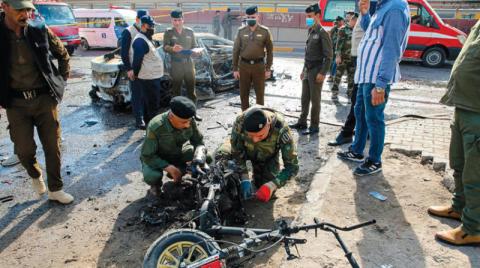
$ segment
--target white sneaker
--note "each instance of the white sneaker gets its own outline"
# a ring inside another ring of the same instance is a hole
[[[4,167],[8,167],[16,165],[20,162],[18,156],[16,154],[12,154],[10,157],[2,161],[1,164]]]
[[[68,204],[74,201],[74,197],[71,195],[67,193],[62,190],[59,191],[51,192],[49,190],[48,195],[48,199],[51,200],[57,201],[63,204]]]
[[[46,188],[43,177],[41,174],[39,178],[31,178],[32,182],[32,186],[36,193],[40,196],[41,196],[46,193]]]

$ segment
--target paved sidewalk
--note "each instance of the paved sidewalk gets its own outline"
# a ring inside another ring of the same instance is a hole
[[[423,164],[433,164],[434,171],[445,171],[447,166],[450,138],[450,114],[439,115],[425,116],[425,118],[413,118],[405,117],[387,122],[387,126],[385,143],[390,145],[390,149],[410,156],[421,156],[421,160]]]

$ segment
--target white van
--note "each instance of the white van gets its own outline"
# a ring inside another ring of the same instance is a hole
[[[74,13],[79,27],[79,33],[81,40],[80,49],[87,50],[94,47],[111,48],[116,48],[122,33],[125,28],[135,23],[136,13],[135,11],[126,9],[74,9]]]

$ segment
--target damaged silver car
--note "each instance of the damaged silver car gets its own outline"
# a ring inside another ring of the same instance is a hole
[[[194,57],[196,72],[196,92],[199,100],[204,100],[214,98],[216,92],[220,92],[232,89],[238,87],[238,81],[234,79],[232,68],[232,60],[233,42],[210,33],[196,33],[198,47],[204,48],[200,56]],[[102,56],[97,57],[91,61],[92,75],[92,89],[89,94],[91,98],[95,100],[102,99],[113,103],[114,107],[120,108],[129,105],[131,97],[131,93],[126,72],[124,69],[119,53],[119,48]],[[170,56],[162,50],[163,40],[163,33],[159,33],[152,36],[158,51],[164,60],[166,75],[162,78],[166,82],[162,84],[168,87],[170,79],[168,74],[170,70],[171,62]]]

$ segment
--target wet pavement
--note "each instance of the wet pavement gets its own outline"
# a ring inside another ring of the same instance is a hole
[[[141,199],[147,188],[143,182],[140,170],[139,152],[144,132],[133,128],[134,121],[131,113],[114,111],[112,106],[107,103],[93,104],[88,95],[91,86],[90,71],[90,60],[106,51],[97,50],[78,53],[72,58],[72,74],[64,100],[60,106],[62,133],[62,172],[66,191],[72,193],[76,199],[73,205],[62,207],[43,198],[37,201],[32,191],[28,176],[20,165],[8,168],[0,167],[0,197],[12,195],[14,200],[0,204],[0,267],[25,266],[24,258],[30,258],[30,266],[41,267],[43,250],[66,246],[68,254],[53,253],[47,258],[52,260],[49,266],[60,267],[64,264],[81,260],[84,267],[107,266],[120,254],[125,255],[115,263],[136,265],[141,259],[141,253],[134,253],[130,258],[127,251],[136,249],[143,253],[147,245],[158,235],[153,231],[146,234],[146,243],[141,236],[137,238],[141,244],[138,249],[133,246],[122,248],[121,242],[127,242],[131,237],[116,234],[121,238],[111,235],[117,227],[127,232],[135,220],[134,216],[142,205]],[[453,110],[437,103],[445,90],[451,66],[439,69],[427,69],[415,63],[402,63],[403,80],[393,88],[386,111],[386,119],[393,120],[408,115],[449,114]],[[341,85],[339,102],[331,102],[329,84],[325,82],[322,94],[321,133],[318,137],[307,137],[295,135],[298,145],[301,167],[299,177],[291,188],[294,195],[299,195],[295,202],[301,205],[310,186],[312,177],[336,150],[326,146],[327,141],[334,137],[348,112],[350,104],[346,96],[346,84]],[[300,113],[301,84],[299,78],[303,63],[302,59],[278,53],[274,59],[274,69],[278,79],[267,84],[265,101],[267,105],[284,113],[289,121],[295,122]],[[207,147],[211,152],[228,136],[235,116],[240,112],[238,90],[217,94],[215,99],[200,103],[199,114],[205,119],[199,125],[204,134]],[[14,151],[8,135],[5,113],[2,109],[0,123],[0,158],[6,157]],[[39,162],[44,166],[43,152],[37,138]],[[106,246],[98,257],[98,247],[103,248],[105,242],[119,245],[113,249]],[[65,236],[72,236],[72,230],[80,234],[75,241]],[[254,219],[253,223],[266,223],[270,219]],[[93,240],[97,242],[97,247],[88,252]],[[30,253],[18,253],[26,248],[30,249]],[[35,240],[29,244],[31,235]]]

